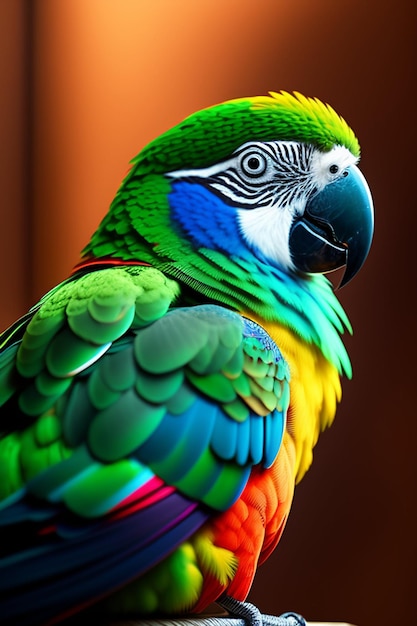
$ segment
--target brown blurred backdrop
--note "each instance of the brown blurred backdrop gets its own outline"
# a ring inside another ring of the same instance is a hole
[[[266,612],[299,611],[308,618],[351,621],[359,626],[386,626],[416,623],[415,604],[417,576],[416,473],[416,371],[415,312],[416,182],[415,53],[416,21],[413,0],[338,0],[76,0],[0,0],[0,34],[1,244],[1,328],[14,320],[45,291],[65,277],[78,259],[78,254],[106,210],[130,161],[144,144],[194,110],[233,97],[264,94],[271,89],[298,90],[331,103],[352,125],[362,142],[362,168],[373,191],[376,208],[376,234],[369,260],[356,280],[339,294],[355,327],[355,337],[346,339],[354,366],[354,381],[344,384],[344,398],[334,427],[321,438],[312,470],[297,489],[293,510],[281,545],[259,573],[250,597]]]

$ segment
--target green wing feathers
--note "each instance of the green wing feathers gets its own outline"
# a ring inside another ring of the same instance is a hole
[[[17,355],[16,364],[17,372],[23,377],[31,381],[21,395],[19,401],[21,410],[28,415],[37,415],[49,409],[71,384],[74,376],[88,367],[102,356],[116,339],[120,337],[132,326],[141,326],[151,322],[165,313],[177,294],[177,284],[165,278],[159,271],[148,268],[115,268],[91,273],[72,281],[53,291],[51,297],[45,297],[41,306],[28,325]]]
[[[172,309],[177,293],[177,285],[152,268],[113,268],[91,273],[64,284],[42,300],[27,327],[20,346],[12,345],[1,356],[0,376],[6,381],[4,402],[14,403],[15,411],[8,411],[8,421],[1,426],[6,433],[0,444],[1,497],[6,498],[25,490],[51,501],[63,501],[72,511],[85,516],[102,515],[155,475],[190,497],[222,510],[230,506],[242,490],[253,465],[272,463],[279,449],[289,398],[288,368],[276,348],[256,324],[256,334],[244,330],[250,322],[235,313],[214,305]]]
[[[3,412],[6,417],[1,416],[0,431],[7,434],[0,442],[0,496],[4,497],[11,494],[44,469],[68,457],[74,444],[74,437],[63,437],[63,425],[57,414],[62,403],[75,400],[66,394],[73,385],[77,374],[87,369],[103,355],[129,328],[146,325],[165,313],[178,294],[177,283],[167,279],[158,271],[151,268],[113,268],[91,273],[66,282],[45,296],[27,324],[21,343],[9,346],[0,355],[1,404],[14,403],[13,410]],[[22,430],[22,415],[26,417],[27,428]]]

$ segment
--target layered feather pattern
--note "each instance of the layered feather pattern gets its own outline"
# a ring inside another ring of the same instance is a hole
[[[341,183],[360,154],[357,139],[344,120],[319,100],[285,92],[231,101],[195,113],[145,147],[135,159],[112,204],[69,277],[54,288],[0,336],[0,613],[3,624],[55,624],[80,611],[141,615],[180,614],[202,610],[225,593],[244,601],[257,568],[275,548],[287,521],[295,485],[307,471],[319,433],[332,422],[341,393],[340,374],[352,375],[350,363],[340,335],[351,326],[327,279],[312,272],[328,271],[344,260],[353,262],[352,276],[362,263],[360,245],[349,258],[338,201],[335,210],[341,241],[325,218],[307,212],[307,204],[323,188],[346,189]],[[368,216],[361,251],[369,249],[372,218]],[[347,216],[348,235],[362,232]],[[302,247],[294,256],[291,244]]]
[[[9,596],[4,608],[11,619],[19,619],[24,596],[26,609],[55,611],[70,610],[70,604],[92,602],[115,588],[104,580],[108,567],[118,567],[117,588],[149,568],[191,535],[208,517],[210,509],[226,510],[238,499],[255,465],[268,466],[274,461],[282,440],[289,397],[289,370],[278,349],[259,325],[215,305],[166,310],[175,296],[175,285],[151,268],[116,268],[83,276],[81,280],[67,283],[44,300],[27,326],[20,344],[10,346],[3,355],[17,353],[15,361],[4,356],[2,373],[14,393],[3,406],[13,406],[18,422],[28,424],[24,429],[9,434],[0,442],[2,485],[5,509],[0,519],[2,531],[15,540],[9,556],[1,561],[3,592]],[[29,528],[30,543],[20,548],[20,535]],[[41,600],[36,588],[48,595],[48,585],[55,602]],[[13,431],[10,411],[2,426]],[[101,553],[100,565],[92,562],[96,553]],[[133,543],[128,528],[138,533]],[[27,574],[19,579],[22,562]],[[92,520],[80,525],[78,519]]]

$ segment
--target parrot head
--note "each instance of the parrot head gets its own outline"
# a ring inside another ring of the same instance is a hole
[[[357,166],[360,152],[358,141],[347,123],[329,106],[316,99],[307,98],[298,93],[279,92],[266,96],[233,100],[196,112],[146,146],[136,158],[107,216],[85,252],[93,256],[120,256],[155,263],[177,277],[191,275],[190,258],[197,255],[218,268],[222,263],[219,258],[232,259],[238,264],[275,267],[285,273],[307,278],[313,274],[323,274],[345,266],[341,285],[346,284],[360,269],[369,251],[373,233],[373,203],[367,183]]]

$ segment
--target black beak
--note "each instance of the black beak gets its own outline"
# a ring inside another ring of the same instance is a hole
[[[367,182],[358,168],[353,164],[346,170],[341,178],[328,185],[308,202],[303,216],[293,223],[290,233],[290,251],[294,265],[298,270],[308,273],[326,273],[347,266],[339,287],[348,283],[356,274],[363,264],[368,254],[372,240],[374,225],[374,215],[372,198]]]

